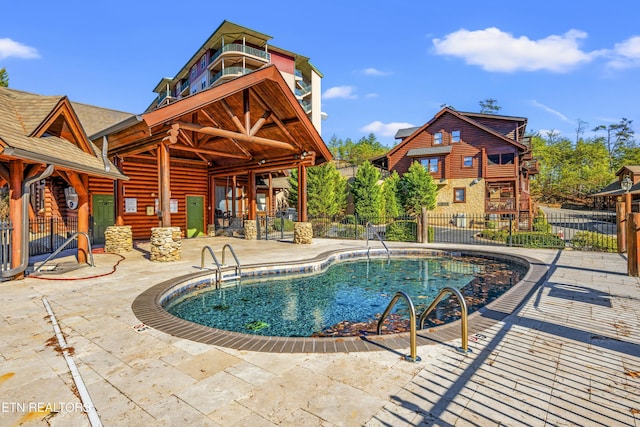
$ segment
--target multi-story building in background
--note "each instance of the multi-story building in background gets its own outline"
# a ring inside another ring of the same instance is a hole
[[[162,107],[174,101],[215,86],[258,69],[268,64],[274,64],[280,72],[300,103],[303,109],[319,133],[321,132],[321,122],[322,116],[320,99],[322,74],[310,63],[309,58],[274,46],[269,43],[272,37],[225,20],[185,64],[173,78],[165,77],[153,89],[158,95],[146,111]]]

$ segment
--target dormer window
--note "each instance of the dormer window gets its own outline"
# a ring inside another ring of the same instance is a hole
[[[443,136],[442,132],[438,132],[433,135],[433,144],[436,145],[442,144],[443,140]]]

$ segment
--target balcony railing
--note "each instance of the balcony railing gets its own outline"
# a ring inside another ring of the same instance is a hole
[[[500,198],[498,199],[486,199],[485,208],[485,212],[516,212],[515,205],[516,207],[515,198]]]
[[[300,79],[297,83],[298,87],[295,88],[295,92],[296,96],[303,97],[310,93],[312,89],[311,90],[311,85],[310,85],[305,82],[301,80]]]
[[[180,84],[180,86],[179,93],[181,94],[186,90],[189,88],[189,82],[187,81],[185,81]]]
[[[300,78],[298,79],[302,79],[303,77],[302,72],[300,70],[296,69],[294,71],[295,77]]]
[[[493,164],[488,164],[487,169],[486,178],[512,178],[516,177],[516,169],[514,164],[499,165]]]
[[[308,114],[309,113],[310,113],[312,109],[312,105],[310,101],[308,101],[304,100],[306,101],[301,101],[300,103],[303,108],[304,112]]]
[[[270,53],[265,51],[248,46],[243,45],[239,44],[229,44],[222,47],[213,54],[209,61],[209,65],[215,62],[220,55],[227,52],[235,52],[244,53],[262,59],[266,62],[270,62]]]
[[[235,77],[250,73],[255,70],[242,67],[228,67],[223,69],[214,75],[210,80],[210,86],[212,86],[219,80],[224,77]]]

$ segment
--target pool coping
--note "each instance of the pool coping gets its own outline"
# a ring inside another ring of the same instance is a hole
[[[344,337],[277,337],[246,334],[228,331],[197,324],[171,315],[162,306],[161,302],[168,292],[180,284],[210,276],[213,270],[205,270],[185,275],[162,282],[147,289],[136,297],[131,307],[136,317],[144,324],[163,333],[201,343],[246,351],[281,353],[340,353],[404,349],[409,346],[409,333]],[[547,277],[548,268],[542,261],[523,255],[514,255],[484,250],[441,248],[392,247],[390,252],[440,255],[444,254],[480,256],[523,263],[529,267],[523,279],[495,300],[468,316],[468,336],[476,334],[492,326],[516,311],[521,305]],[[381,250],[336,250],[325,252],[306,260],[287,262],[254,264],[242,266],[243,274],[260,270],[275,274],[282,271],[295,272],[313,272],[332,263],[364,255],[381,256]],[[461,338],[461,320],[417,331],[417,345],[427,345],[443,343]]]

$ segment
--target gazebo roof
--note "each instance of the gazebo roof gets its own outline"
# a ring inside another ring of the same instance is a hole
[[[311,165],[324,163],[332,158],[327,147],[275,65],[270,65],[225,83],[197,93],[163,107],[126,120],[102,133],[93,135],[94,141],[106,134],[109,144],[109,154],[125,157],[129,155],[148,155],[162,142],[169,144],[172,159],[204,162],[209,166],[212,174],[217,175],[289,169],[301,164]]]

